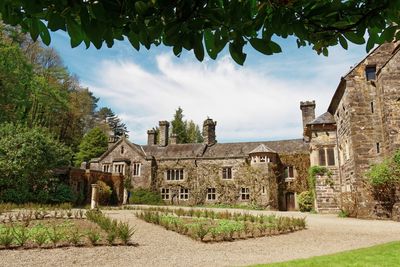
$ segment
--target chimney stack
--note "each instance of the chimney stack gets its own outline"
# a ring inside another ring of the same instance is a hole
[[[203,126],[203,131],[204,143],[208,145],[212,145],[216,143],[217,142],[216,138],[215,129],[217,123],[215,120],[215,123],[212,119],[208,118],[204,121]]]
[[[147,144],[150,146],[155,145],[156,143],[156,131],[153,129],[151,129],[147,131],[148,136],[148,140]]]
[[[170,144],[172,145],[177,144],[177,134],[171,134],[170,139],[169,145]]]
[[[169,122],[167,121],[159,121],[159,127],[160,141],[159,145],[162,146],[166,146],[168,145],[169,127]]]
[[[304,136],[304,129],[305,129],[307,124],[311,122],[311,121],[315,119],[315,106],[316,108],[315,100],[311,101],[301,101],[300,104],[300,108],[302,112],[303,131],[303,136],[305,141],[308,141],[308,137],[306,136]]]

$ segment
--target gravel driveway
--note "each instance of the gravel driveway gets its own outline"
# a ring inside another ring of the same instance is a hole
[[[136,247],[107,247],[85,248],[62,248],[50,250],[24,250],[0,251],[0,266],[123,266],[234,266],[283,261],[333,253],[358,248],[370,246],[391,241],[400,240],[400,223],[391,221],[361,220],[346,218],[339,218],[334,215],[318,215],[289,212],[245,211],[251,213],[258,214],[262,213],[269,214],[273,213],[285,216],[307,216],[308,229],[284,235],[219,243],[208,244],[202,243],[163,228],[139,220],[133,215],[133,211],[125,210],[115,210],[106,212],[111,217],[127,221],[133,225],[136,225],[137,231],[134,236],[134,241],[140,244]]]

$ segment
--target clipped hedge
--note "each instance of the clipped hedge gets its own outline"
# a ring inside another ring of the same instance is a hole
[[[157,193],[147,189],[143,189],[141,188],[133,191],[131,194],[129,201],[132,204],[144,204],[153,205],[164,204],[160,194]]]

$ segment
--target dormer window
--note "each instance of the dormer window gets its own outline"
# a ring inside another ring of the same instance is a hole
[[[267,157],[265,156],[260,156],[260,162],[267,162]]]
[[[367,66],[365,70],[366,77],[367,81],[374,80],[376,79],[376,66]]]

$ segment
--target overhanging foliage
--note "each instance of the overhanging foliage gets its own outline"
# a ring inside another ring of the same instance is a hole
[[[0,12],[4,21],[11,25],[19,25],[36,40],[40,36],[44,44],[50,44],[50,35],[48,29],[52,31],[63,30],[69,34],[72,48],[84,42],[88,48],[91,44],[100,49],[104,42],[111,48],[116,40],[129,39],[133,47],[138,50],[143,46],[150,50],[151,45],[161,44],[172,47],[175,55],[180,56],[182,49],[193,50],[197,59],[202,61],[206,51],[212,59],[216,59],[221,50],[228,44],[231,56],[239,64],[243,64],[246,58],[243,48],[248,42],[256,50],[267,55],[281,52],[280,45],[270,39],[275,35],[284,38],[296,36],[298,47],[309,45],[318,53],[328,54],[328,47],[339,44],[346,50],[349,42],[357,44],[365,44],[368,52],[374,45],[400,38],[400,33],[396,32],[400,23],[400,0],[346,0],[242,0],[203,0],[193,1],[187,0],[167,1],[163,0],[141,1],[121,0],[117,1],[103,0],[58,0],[54,1],[46,0],[2,0],[0,4]],[[369,37],[365,40],[366,31]]]

